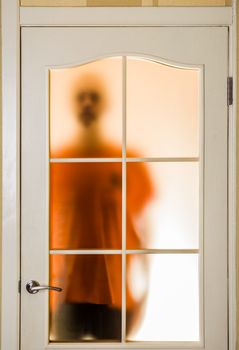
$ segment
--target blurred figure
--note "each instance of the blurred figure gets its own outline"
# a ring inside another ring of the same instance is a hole
[[[79,163],[51,163],[50,206],[50,245],[52,249],[122,249],[122,164],[118,162],[83,162]],[[121,255],[82,254],[84,255],[51,255],[51,284],[63,287],[63,293],[51,293],[50,299],[51,315],[50,340],[55,341],[72,341],[121,340],[121,304],[122,296]],[[100,123],[109,102],[106,89],[101,78],[95,75],[84,75],[76,82],[71,92],[72,108],[82,130],[80,136],[59,153],[62,158],[104,157],[121,156],[121,146],[113,145],[103,138]],[[153,191],[147,169],[143,163],[136,163],[133,168],[129,167],[127,171],[127,249],[137,249],[142,247],[142,239],[138,235],[135,228],[134,220],[144,209],[152,197]],[[127,332],[131,331],[136,322],[145,294],[141,292],[140,298],[136,298],[127,286],[126,292],[127,306]],[[127,271],[129,271],[132,258],[128,255],[127,262]],[[130,156],[137,157],[133,152]]]

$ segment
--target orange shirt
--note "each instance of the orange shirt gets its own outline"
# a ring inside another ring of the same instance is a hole
[[[79,163],[52,163],[50,171],[50,249],[121,249],[122,245],[122,164],[118,162],[97,162],[93,163],[83,162]],[[121,255],[59,255],[51,257],[51,284],[60,285],[65,289],[60,298],[67,302],[106,304],[116,308],[121,308]],[[135,229],[134,220],[140,213],[152,196],[152,187],[145,163],[134,163],[127,166],[127,198],[126,211],[127,221],[126,225],[127,249],[134,249],[141,248],[141,238]],[[127,308],[133,307],[135,302],[131,293],[127,288]],[[51,301],[53,308],[59,301],[59,297],[52,294]],[[68,157],[69,152],[65,151],[61,157]],[[120,151],[110,148],[114,154]],[[107,157],[105,150],[102,156]],[[130,258],[126,262],[130,264]]]

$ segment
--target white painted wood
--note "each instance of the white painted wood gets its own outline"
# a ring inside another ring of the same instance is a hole
[[[145,349],[143,350],[150,349],[159,349],[159,344],[154,342],[150,342],[145,343],[145,342],[134,344],[136,343],[128,343],[120,345],[121,344],[114,344],[114,347],[108,343],[99,344],[97,348],[102,350],[105,349],[111,350],[114,349],[120,350],[121,349],[128,350],[135,349],[133,350],[141,349]],[[45,348],[46,350],[57,349],[61,350],[82,349],[90,350],[95,349],[94,345],[85,343],[77,344],[78,343],[68,344],[58,343],[60,344],[50,344]],[[189,350],[202,349],[203,345],[199,342],[180,342],[182,343],[176,345],[178,350],[179,349],[185,349]],[[162,342],[160,346],[160,350],[166,350],[171,349],[171,350],[175,348],[175,344],[170,343],[166,342]]]
[[[107,343],[99,344],[97,348],[102,350],[105,349],[111,350],[114,349],[122,349],[127,350],[136,349],[134,350],[141,349],[159,349],[159,347],[158,343],[150,342],[150,345],[147,341],[147,343],[141,342],[143,343],[139,343],[135,344],[136,343],[121,344],[123,345],[115,344],[113,349],[112,346]],[[48,345],[45,349],[47,350],[56,349],[62,350],[81,349],[85,349],[87,350],[94,349],[94,346],[90,344],[83,343],[79,344],[73,343],[75,344],[66,344],[61,343],[57,344],[52,344]],[[201,343],[199,342],[183,342],[177,345],[177,349],[185,349],[190,350],[201,349],[203,348]],[[160,349],[162,350],[175,349],[174,344],[167,343],[162,341]]]
[[[23,285],[32,278],[46,284],[48,280],[48,248],[47,177],[48,162],[47,155],[47,95],[47,67],[51,66],[72,65],[103,56],[129,53],[146,55],[147,54],[170,61],[180,62],[184,64],[205,66],[205,103],[204,107],[205,119],[205,163],[204,186],[205,191],[204,236],[204,256],[204,293],[205,345],[197,343],[178,344],[170,343],[147,344],[147,348],[166,348],[171,347],[192,348],[199,345],[208,350],[227,350],[227,200],[227,94],[226,83],[228,72],[228,29],[223,27],[199,28],[92,28],[22,28],[22,185],[22,269]],[[31,297],[23,288],[22,299],[22,350],[40,350],[47,346],[47,293],[40,293]],[[49,345],[49,348],[59,349],[82,348],[118,348],[120,345],[92,344],[74,345]],[[124,348],[143,348],[145,344],[134,344],[125,344]],[[28,340],[31,333],[31,341]]]
[[[232,24],[232,8],[230,7],[170,7],[158,7],[149,8],[145,7],[131,8],[126,8],[120,7],[116,8],[104,7],[92,8],[52,7],[22,7],[20,10],[20,21],[22,26],[39,26],[43,25],[52,26],[93,26],[99,25],[108,26],[120,25],[127,26],[153,26],[180,25],[184,26],[227,25]]]
[[[126,254],[197,254],[199,253],[199,249],[153,249],[141,250],[132,250],[124,249]],[[82,250],[50,250],[50,254],[53,255],[58,255],[62,254],[66,255],[79,254],[109,254],[122,254],[123,250],[89,250],[86,249]]]
[[[126,302],[127,304],[126,297],[126,246],[127,248],[126,239],[126,224],[127,220],[126,213],[126,192],[127,188],[126,169],[126,158],[127,154],[126,137],[126,128],[127,106],[127,83],[126,79],[127,69],[127,58],[123,55],[122,62],[122,105],[122,142],[122,154],[123,158],[122,167],[122,312],[121,319],[122,317],[121,324],[121,341],[123,346],[126,338]]]
[[[236,282],[237,271],[237,197],[238,192],[237,187],[238,176],[237,171],[237,139],[238,135],[237,130],[237,89],[237,39],[237,0],[232,0],[233,20],[232,26],[229,27],[229,75],[233,77],[233,105],[229,107],[229,152],[228,187],[228,249],[229,253],[228,262],[228,272],[229,308],[229,349],[236,350],[237,346],[237,289],[237,280]]]
[[[19,45],[18,36],[19,32],[18,23],[18,2],[15,0],[2,0],[2,32],[3,46],[2,50],[3,54],[3,79],[2,83],[3,87],[3,217],[2,238],[3,244],[2,267],[3,274],[2,285],[2,311],[1,350],[18,349],[18,324],[17,320],[18,306],[17,281],[19,274],[19,267],[18,263],[19,251],[18,219],[19,209],[17,197],[19,188],[16,184],[19,178],[16,170],[18,162],[16,155],[19,144],[17,136],[19,133],[19,128],[16,124],[18,113],[18,94],[17,90],[18,80],[18,63]],[[236,306],[235,287],[236,283],[235,254],[235,239],[236,235],[235,220],[235,196],[233,191],[236,187],[235,171],[236,163],[235,159],[236,141],[235,137],[236,103],[236,88],[234,91],[234,106],[231,110],[230,116],[233,120],[230,126],[230,132],[229,136],[233,138],[230,149],[229,166],[230,181],[231,186],[229,200],[229,234],[230,238],[229,251],[230,255],[229,274],[229,286],[230,326],[230,349],[235,350],[236,328],[235,330]],[[236,85],[236,31],[235,17],[236,1],[233,1],[234,12],[233,23],[233,30],[231,44],[231,53],[233,57],[230,71],[229,73],[234,75],[234,88]],[[215,14],[217,10],[213,9],[213,20],[218,24],[210,23],[213,25],[224,25],[225,21],[220,22]],[[198,19],[198,25],[208,25],[200,15],[201,24],[196,12],[194,14]],[[47,23],[52,15],[52,10],[48,12],[44,9]],[[32,21],[28,13],[28,21]],[[11,76],[11,80],[6,78]],[[58,346],[63,349],[63,345]],[[35,20],[32,20],[33,25]]]
[[[2,192],[2,247],[1,266],[2,270],[1,291],[1,342],[0,346],[2,350],[17,350],[19,346],[19,305],[18,282],[20,274],[20,236],[19,215],[20,211],[19,192],[19,97],[19,83],[20,79],[19,68],[19,37],[20,29],[18,20],[19,14],[18,3],[14,0],[4,0],[1,3],[2,62],[2,148],[2,163],[3,167]]]
[[[51,158],[50,161],[52,163],[69,163],[88,162],[122,162],[122,158]],[[126,156],[126,161],[129,162],[195,162],[199,161],[199,158],[197,157],[171,158],[173,157],[166,158],[160,157],[162,158],[153,157],[155,158],[127,158]]]

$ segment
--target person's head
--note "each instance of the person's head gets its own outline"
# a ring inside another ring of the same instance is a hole
[[[86,74],[79,77],[79,78],[75,83],[73,87],[73,111],[78,120],[82,123],[84,127],[89,127],[93,124],[98,123],[99,119],[105,110],[106,106],[106,90],[102,78],[95,74]]]

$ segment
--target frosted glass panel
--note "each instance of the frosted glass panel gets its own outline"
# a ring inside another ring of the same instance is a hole
[[[127,156],[156,157],[194,157],[198,156],[199,150],[198,132],[199,116],[199,81],[200,73],[198,69],[181,69],[147,60],[136,58],[127,58]]]
[[[117,157],[121,156],[122,140],[121,136],[122,124],[122,57],[117,57],[99,60],[73,68],[59,69],[50,69],[50,151],[51,157]]]
[[[50,249],[121,249],[122,216],[122,167],[121,163],[95,163],[52,163],[50,167]]]
[[[70,68],[50,69],[50,159],[49,169],[50,273],[50,284],[64,288],[62,293],[50,293],[50,342],[76,342],[193,341],[199,341],[199,236],[200,231],[199,150],[199,110],[200,70],[170,66],[149,59],[122,56],[102,59]],[[123,263],[126,254],[126,269]]]
[[[199,166],[197,162],[172,162],[160,163],[154,162],[148,163],[135,162],[137,163],[127,163],[127,249],[162,248],[189,249],[198,248],[199,234]],[[133,239],[134,235],[137,238]]]
[[[135,304],[138,305],[138,310],[134,310],[134,317],[127,317],[128,329],[127,341],[199,341],[199,292],[198,255],[141,255],[130,256],[131,263],[127,265],[128,272],[127,277],[128,287],[134,296]]]
[[[59,286],[64,289],[62,293],[50,292],[50,341],[55,342],[63,341],[70,342],[78,342],[82,341],[86,342],[109,341],[120,341],[121,335],[121,255],[54,255],[50,257],[50,284]]]

